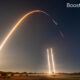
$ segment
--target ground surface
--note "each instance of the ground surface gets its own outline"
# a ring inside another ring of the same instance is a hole
[[[0,80],[80,80],[80,75],[55,75],[57,76],[49,75],[44,75],[46,76],[40,75],[36,75],[38,76],[34,76],[22,77],[18,77],[6,78],[0,78]]]

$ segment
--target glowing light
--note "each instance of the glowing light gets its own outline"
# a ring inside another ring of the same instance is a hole
[[[53,71],[55,74],[55,67],[54,58],[53,53],[53,49],[51,47],[51,57],[52,61]]]
[[[41,10],[34,10],[32,11],[31,11],[26,14],[22,17],[20,19],[13,27],[9,32],[3,41],[0,46],[0,51],[2,49],[12,34],[20,24],[22,21],[30,15],[34,13],[41,12],[39,13],[43,13],[51,18],[54,24],[55,23],[57,26],[57,22],[53,19],[52,18],[50,15],[45,12]]]
[[[48,68],[49,72],[47,73],[52,74],[52,72],[56,73],[54,61],[53,50],[52,48],[48,49],[47,50],[47,54],[48,64]]]
[[[47,73],[51,74],[51,68],[50,59],[49,54],[49,50],[47,48],[47,53],[48,65],[49,72]]]

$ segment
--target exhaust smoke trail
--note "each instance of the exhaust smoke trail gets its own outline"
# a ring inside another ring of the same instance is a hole
[[[48,16],[52,19],[53,23],[55,23],[57,26],[57,22],[46,12],[41,10],[34,10],[32,11],[31,11],[26,14],[22,17],[20,19],[13,27],[9,32],[3,41],[0,46],[0,50],[2,50],[2,49],[7,42],[9,38],[10,38],[12,34],[17,28],[18,26],[19,28],[20,23],[26,18],[30,15],[34,14],[32,13],[38,13],[36,12],[42,13]]]
[[[53,71],[55,74],[55,67],[54,58],[53,53],[53,49],[51,47],[51,55],[52,63]]]
[[[51,71],[51,66],[50,61],[49,50],[47,48],[47,54],[48,66],[49,72],[48,72],[50,75]]]

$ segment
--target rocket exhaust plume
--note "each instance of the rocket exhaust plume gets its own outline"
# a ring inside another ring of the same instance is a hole
[[[51,47],[51,55],[52,63],[53,71],[55,74],[55,67],[54,58],[53,53],[53,49]]]
[[[49,74],[53,72],[55,73],[56,72],[55,69],[54,58],[53,53],[53,49],[51,48],[49,49],[47,49],[47,57],[48,63],[48,67],[49,73],[48,71]],[[50,56],[51,56],[51,57],[50,58]]]
[[[49,50],[47,48],[47,53],[48,65],[49,72],[48,72],[50,75],[51,71],[51,66],[50,61]]]
[[[2,49],[7,42],[8,40],[16,29],[18,28],[22,21],[30,15],[34,14],[35,13],[39,13],[37,12],[42,13],[48,16],[52,19],[53,23],[55,23],[57,25],[58,24],[47,12],[40,10],[34,10],[32,11],[31,11],[26,14],[22,17],[20,19],[13,27],[8,33],[4,40],[3,41],[0,46],[0,50],[2,50]]]

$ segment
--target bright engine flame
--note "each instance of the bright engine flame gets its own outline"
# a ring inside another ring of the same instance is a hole
[[[47,73],[51,74],[52,72],[56,73],[54,61],[53,50],[52,48],[48,49],[47,50],[47,56],[48,64],[48,68],[49,72]],[[51,56],[51,57],[50,58],[50,56]]]
[[[50,61],[49,50],[47,48],[47,54],[48,64],[49,72],[48,72],[50,75],[51,71],[51,66]]]
[[[52,61],[53,71],[55,74],[55,67],[54,58],[53,53],[53,49],[51,47],[51,55]]]

